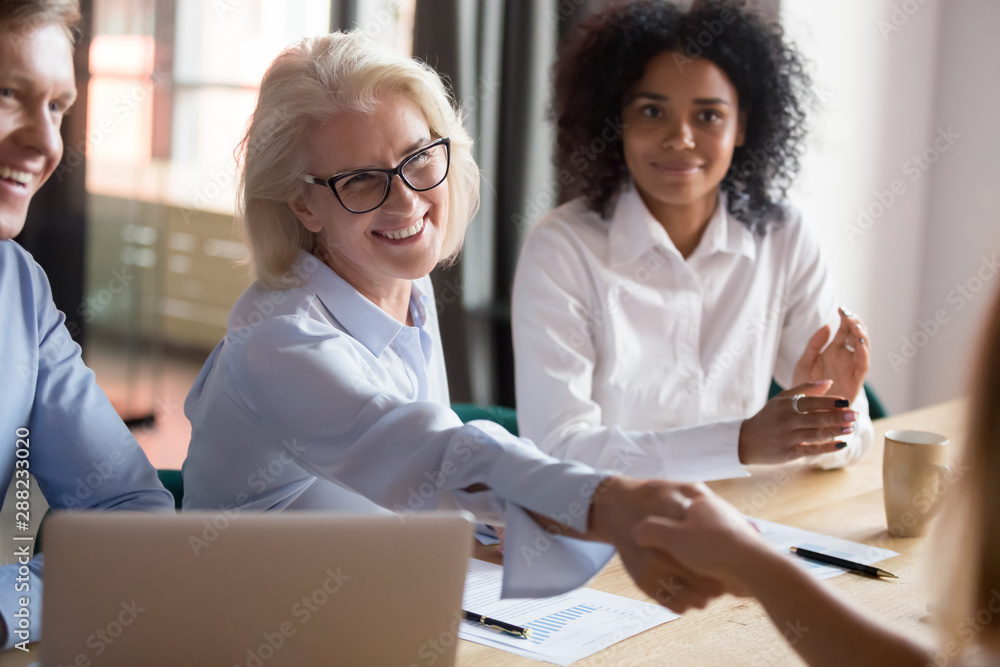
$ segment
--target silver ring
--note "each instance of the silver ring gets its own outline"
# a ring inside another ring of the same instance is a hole
[[[853,353],[856,351],[854,347],[848,343],[846,341],[844,344],[845,350],[846,348],[849,352]]]
[[[680,507],[680,520],[686,519],[688,511],[693,501],[690,497],[675,492],[671,496],[676,500]]]
[[[795,412],[801,415],[808,414],[800,409],[798,405],[799,400],[805,396],[804,394],[797,394],[792,397],[792,407]]]

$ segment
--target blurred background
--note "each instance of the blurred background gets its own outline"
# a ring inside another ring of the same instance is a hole
[[[236,147],[253,107],[260,77],[283,46],[304,36],[355,26],[377,40],[425,60],[447,77],[477,143],[477,158],[484,174],[482,209],[471,227],[461,262],[434,274],[453,401],[514,406],[508,296],[522,232],[561,200],[551,161],[554,135],[545,115],[549,99],[549,71],[560,36],[578,18],[608,3],[592,0],[84,0],[86,22],[76,55],[80,100],[64,126],[66,150],[62,165],[35,201],[21,241],[47,269],[56,299],[99,382],[123,417],[131,421],[152,463],[161,469],[181,466],[190,432],[181,405],[204,359],[224,334],[229,308],[250,281],[246,250],[233,223]],[[807,58],[820,107],[812,117],[809,151],[792,198],[822,239],[844,305],[864,317],[874,338],[870,382],[893,413],[962,395],[979,322],[999,282],[1000,190],[990,182],[1000,139],[992,122],[1000,102],[1000,4],[992,0],[759,0],[751,5],[779,21]]]

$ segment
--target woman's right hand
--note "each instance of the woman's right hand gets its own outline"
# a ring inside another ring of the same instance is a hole
[[[757,414],[742,423],[739,438],[739,460],[745,464],[772,464],[788,462],[802,457],[838,451],[846,445],[842,438],[854,432],[857,413],[850,409],[848,400],[842,397],[825,395],[832,385],[831,379],[801,384],[783,392],[768,401]],[[794,410],[794,395],[804,395],[798,402],[799,413]]]

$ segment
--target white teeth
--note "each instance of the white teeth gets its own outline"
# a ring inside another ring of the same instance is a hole
[[[23,185],[27,185],[31,181],[32,177],[31,173],[18,171],[14,170],[8,166],[0,166],[0,178],[13,180]]]
[[[395,232],[384,232],[383,235],[393,240],[401,240],[414,235],[421,231],[424,225],[423,219],[421,219],[408,228]]]

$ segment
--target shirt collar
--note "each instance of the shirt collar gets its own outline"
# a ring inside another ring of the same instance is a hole
[[[312,290],[345,331],[361,343],[376,357],[380,356],[405,326],[364,296],[328,266],[309,253],[301,251],[296,263],[297,275],[306,275],[304,286]],[[411,281],[410,309],[414,311],[414,320],[421,329],[426,320],[426,297],[415,283]]]
[[[614,210],[610,225],[610,260],[616,264],[624,264],[635,260],[652,247],[662,247],[680,255],[677,249],[664,229],[649,211],[633,185],[629,183],[622,190]],[[698,246],[692,256],[706,256],[719,252],[745,256],[752,260],[756,257],[756,242],[750,229],[728,213],[726,194],[720,192],[718,205]]]

